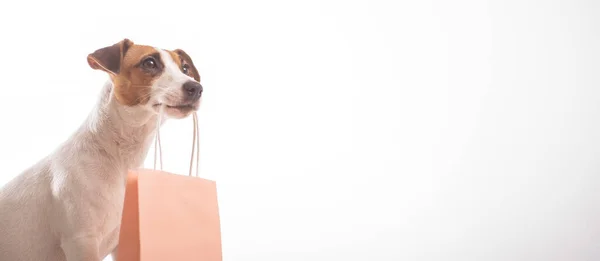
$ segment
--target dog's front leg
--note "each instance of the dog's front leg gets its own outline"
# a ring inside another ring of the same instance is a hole
[[[75,192],[81,192],[74,189],[66,190],[57,199],[59,207],[55,209],[57,214],[56,222],[60,238],[60,245],[65,255],[66,261],[102,261],[100,254],[100,244],[102,241],[102,219],[104,216],[101,212],[102,202],[92,198],[88,198],[75,194]]]
[[[99,255],[99,245],[98,236],[89,234],[90,235],[84,235],[68,238],[61,240],[61,247],[63,250],[67,261],[102,261]]]

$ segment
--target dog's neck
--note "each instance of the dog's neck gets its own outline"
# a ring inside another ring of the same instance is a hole
[[[112,161],[123,169],[129,169],[141,167],[155,136],[158,122],[158,115],[154,112],[139,106],[126,106],[119,103],[115,97],[112,82],[108,81],[103,88],[101,96],[95,108],[89,116],[84,128],[98,148],[107,152],[112,157]]]

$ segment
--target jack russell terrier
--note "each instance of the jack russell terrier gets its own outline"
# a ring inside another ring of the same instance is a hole
[[[104,71],[111,77],[105,85],[95,108],[78,130],[57,149],[5,185],[0,191],[0,261],[101,261],[110,254],[115,258],[117,249],[126,181],[128,170],[141,167],[157,130],[163,121],[159,122],[160,118],[184,118],[197,111],[203,89],[200,83],[200,76],[191,59],[182,49],[166,50],[149,46],[135,44],[128,38],[117,43],[97,50],[87,56],[87,62],[92,69]]]

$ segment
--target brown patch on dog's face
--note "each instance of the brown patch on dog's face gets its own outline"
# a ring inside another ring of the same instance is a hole
[[[187,75],[193,78],[198,82],[200,82],[200,75],[198,71],[194,65],[192,60],[190,56],[187,53],[180,49],[175,50],[170,53],[173,53],[177,55],[177,58],[173,58],[176,60],[179,60],[183,72]]]
[[[141,105],[158,112],[163,111],[173,117],[184,117],[192,111],[197,109],[202,91],[202,87],[199,82],[200,76],[191,59],[185,52],[180,49],[169,51],[145,45],[137,45],[128,39],[124,39],[120,42],[110,46],[99,49],[88,55],[88,62],[91,68],[106,71],[111,78],[114,88],[114,95],[118,102],[124,105],[131,106]]]
[[[99,69],[108,73],[111,78],[114,85],[116,98],[120,103],[130,106],[145,104],[149,101],[154,81],[160,76],[164,67],[162,64],[158,51],[153,47],[142,45],[136,45],[128,39],[124,40],[111,46],[102,48],[97,50],[88,56],[88,62],[93,69]]]
[[[122,103],[131,106],[148,103],[151,96],[152,88],[154,83],[161,75],[164,70],[163,62],[161,62],[160,55],[156,49],[150,46],[134,45],[129,50],[124,57],[122,62],[121,71],[116,77],[112,77],[115,88],[115,97]]]

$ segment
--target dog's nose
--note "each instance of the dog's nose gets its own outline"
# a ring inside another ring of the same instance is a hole
[[[195,99],[200,97],[203,90],[203,88],[201,84],[197,82],[193,81],[189,81],[182,85],[182,87],[187,99]]]

